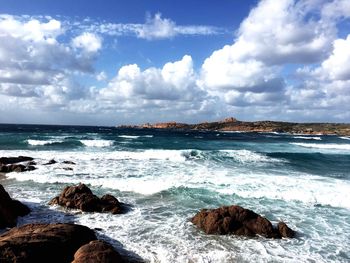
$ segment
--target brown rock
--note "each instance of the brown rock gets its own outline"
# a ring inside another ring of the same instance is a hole
[[[23,263],[36,262],[57,262],[63,263],[72,261],[75,251],[83,245],[93,240],[97,240],[93,231],[87,227],[79,225],[69,224],[29,224],[19,227],[12,228],[11,230],[0,236],[0,262],[19,262]]]
[[[27,206],[16,200],[11,199],[11,198],[2,185],[0,183],[0,228],[11,227],[15,226],[17,222],[17,217],[20,216],[24,216],[31,212],[30,211],[30,210]]]
[[[232,206],[226,206],[215,209],[203,209],[193,217],[191,221],[200,228],[204,230],[208,234],[221,234],[219,235],[228,234],[241,235],[248,236],[253,237],[251,236],[259,235],[270,238],[281,238],[279,231],[273,227],[270,221],[263,217],[248,209],[245,209],[239,206],[234,205]]]
[[[97,240],[93,241],[91,241],[91,242],[80,247],[74,255],[74,261],[71,263],[122,263],[126,262],[114,249],[111,245],[103,241]]]
[[[60,195],[52,199],[49,203],[51,205],[55,205],[55,204],[63,206],[63,207],[79,209],[85,212],[110,212],[114,214],[118,214],[123,212],[122,205],[114,196],[110,195],[104,195],[101,199],[94,195],[88,187],[84,184],[80,184],[76,186],[68,186],[62,191]]]
[[[284,222],[279,222],[277,226],[278,231],[281,237],[290,238],[296,237],[295,236],[295,231],[294,231],[287,226]]]

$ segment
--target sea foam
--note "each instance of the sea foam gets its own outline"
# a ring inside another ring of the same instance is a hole
[[[291,143],[291,144],[307,148],[327,149],[334,150],[350,150],[350,144],[338,144],[330,143],[326,144],[312,143]]]
[[[113,141],[109,140],[80,140],[80,142],[84,145],[88,147],[108,147],[113,145],[114,143]]]
[[[27,142],[29,145],[36,146],[41,146],[48,145],[56,143],[61,143],[64,141],[60,140],[40,140],[28,139]]]

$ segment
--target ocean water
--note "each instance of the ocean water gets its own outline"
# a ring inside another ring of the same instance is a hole
[[[33,213],[19,220],[19,224],[34,222],[74,222],[96,228],[99,236],[110,241],[125,254],[135,253],[148,262],[350,262],[350,137],[302,135],[267,133],[252,133],[154,130],[150,129],[121,129],[109,127],[48,126],[26,125],[0,125],[0,156],[13,156],[24,155],[34,157],[38,164],[37,170],[23,173],[9,173],[1,182],[13,197],[32,207]],[[237,204],[261,214],[274,223],[282,220],[297,232],[297,238],[276,240],[259,237],[253,238],[207,235],[191,224],[190,218],[203,208],[213,208]],[[111,193],[121,201],[130,204],[130,212],[118,215],[67,211],[59,207],[51,207],[46,204],[65,187],[80,182],[86,183],[97,195]],[[42,165],[54,158],[58,163],[51,165]],[[76,165],[64,165],[61,161],[74,161]],[[66,170],[67,166],[74,170]]]

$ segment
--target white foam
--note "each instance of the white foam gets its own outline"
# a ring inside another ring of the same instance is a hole
[[[318,137],[312,136],[313,137],[307,136],[295,136],[292,138],[298,139],[313,140],[322,140],[322,138],[317,136]]]
[[[325,149],[342,150],[350,150],[350,144],[337,144],[331,143],[327,144],[309,143],[291,143],[291,144],[303,147],[310,148]]]
[[[344,136],[338,138],[341,138],[339,139],[350,140],[350,137]]]
[[[120,135],[117,137],[128,139],[136,139],[140,137],[140,136],[125,135]]]
[[[108,140],[80,140],[81,143],[88,147],[108,147],[113,145],[114,141]]]
[[[244,150],[220,150],[220,151],[228,156],[233,158],[237,161],[242,163],[246,163],[253,162],[251,163],[268,162],[273,162],[280,161],[280,160],[272,158],[267,157],[266,155],[247,150],[243,149]]]
[[[28,139],[27,142],[29,145],[35,146],[39,146],[48,145],[56,143],[61,143],[64,141],[60,140],[40,140]]]

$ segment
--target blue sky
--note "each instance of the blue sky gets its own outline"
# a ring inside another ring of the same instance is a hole
[[[13,123],[85,124],[106,125],[167,121],[197,122],[207,120],[216,120],[231,116],[244,120],[268,119],[272,120],[350,122],[350,53],[350,2],[346,0],[305,0],[219,1],[136,1],[7,1],[0,0],[0,97],[2,101],[0,122]]]

